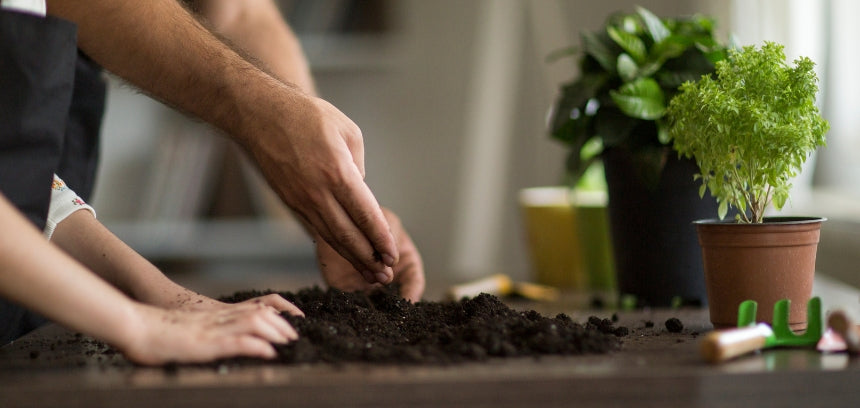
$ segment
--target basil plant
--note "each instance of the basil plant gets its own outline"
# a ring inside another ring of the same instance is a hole
[[[762,223],[766,209],[771,204],[778,209],[783,207],[789,197],[792,178],[799,174],[803,164],[816,148],[824,145],[829,125],[821,116],[815,102],[819,86],[813,62],[807,57],[796,58],[793,66],[787,64],[782,45],[767,41],[760,49],[752,46],[730,51],[726,60],[717,63],[716,75],[685,83],[680,93],[671,100],[668,110],[669,133],[674,147],[681,155],[695,159],[700,171],[698,175],[702,182],[700,197],[708,189],[720,204],[718,217],[723,218],[730,207],[737,209],[738,222]]]

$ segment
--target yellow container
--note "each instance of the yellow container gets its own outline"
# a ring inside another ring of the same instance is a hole
[[[607,220],[606,193],[602,191],[577,191],[573,194],[568,187],[530,187],[520,191],[519,197],[527,243],[535,281],[542,284],[569,289],[585,289],[601,291],[611,291],[615,289],[615,274]]]
[[[587,278],[579,240],[576,231],[576,215],[570,200],[570,189],[566,187],[537,187],[524,189],[519,192],[519,201],[522,213],[527,244],[536,282],[561,288],[580,289],[587,289]]]
[[[573,197],[573,205],[576,215],[576,230],[578,235],[589,288],[593,290],[604,291],[612,291],[616,288],[614,262],[609,232],[606,191],[577,191]]]

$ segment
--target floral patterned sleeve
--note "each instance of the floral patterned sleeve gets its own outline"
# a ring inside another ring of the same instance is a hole
[[[83,209],[90,211],[95,218],[95,210],[87,204],[55,174],[52,184],[52,190],[51,201],[46,225],[43,233],[49,241],[58,224],[74,212]]]

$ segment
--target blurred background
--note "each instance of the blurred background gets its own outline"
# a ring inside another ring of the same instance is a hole
[[[804,54],[817,62],[822,91],[817,100],[831,125],[827,148],[820,149],[796,184],[788,211],[830,217],[823,229],[818,268],[860,287],[852,268],[860,262],[860,165],[860,115],[854,114],[860,98],[860,81],[855,73],[857,55],[850,42],[860,35],[854,16],[860,15],[860,3],[850,0],[435,0],[280,0],[279,6],[305,46],[320,94],[354,120],[363,130],[366,153],[367,180],[380,202],[398,213],[423,255],[431,298],[438,285],[501,272],[525,281],[531,274],[516,196],[520,188],[562,183],[565,147],[548,138],[544,121],[559,86],[578,74],[573,59],[546,63],[549,52],[579,43],[579,31],[598,29],[613,11],[631,12],[638,4],[665,18],[700,13],[715,17],[722,40],[732,34],[741,46],[769,40],[782,42],[790,59]],[[111,78],[102,152],[103,160],[93,202],[102,222],[177,280],[213,294],[248,288],[285,290],[318,282],[311,244],[242,155],[222,134],[177,113]]]

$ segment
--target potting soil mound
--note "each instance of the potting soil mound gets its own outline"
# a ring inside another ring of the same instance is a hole
[[[333,289],[325,290],[316,287],[293,292],[278,292],[305,312],[305,318],[282,314],[300,333],[300,340],[278,347],[279,361],[286,364],[323,362],[336,363],[355,361],[378,363],[443,364],[487,359],[493,357],[510,357],[604,353],[618,349],[620,345],[619,337],[627,334],[627,328],[613,326],[612,320],[593,317],[581,325],[562,313],[550,319],[534,311],[514,311],[494,296],[485,294],[455,302],[420,302],[413,304],[401,298],[391,289],[368,294],[348,293]],[[245,291],[220,299],[229,302],[237,302],[272,292]]]

